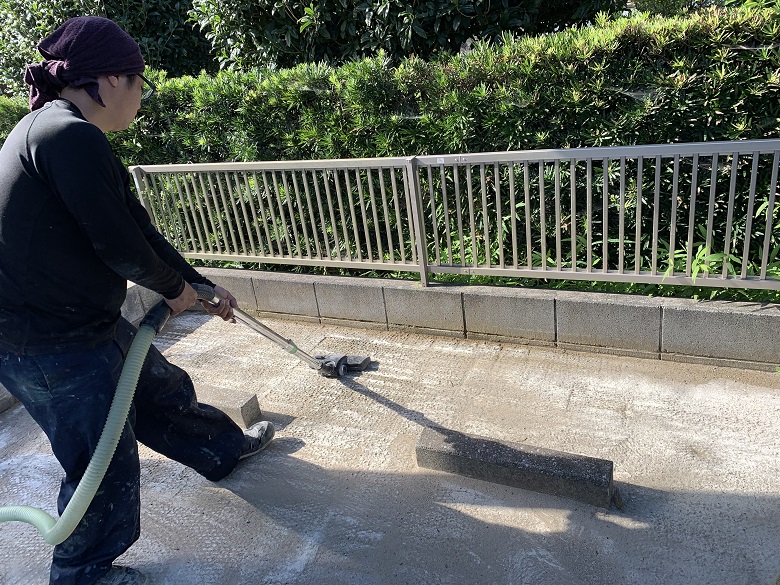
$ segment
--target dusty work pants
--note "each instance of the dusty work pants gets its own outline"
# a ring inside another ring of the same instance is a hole
[[[243,438],[243,431],[223,412],[197,402],[191,379],[183,370],[167,362],[157,349],[152,346],[144,364],[128,420],[107,473],[83,520],[69,538],[54,549],[49,583],[59,585],[91,585],[111,568],[112,562],[138,539],[140,531],[140,473],[137,440],[163,455],[190,467],[211,481],[217,481],[232,471],[239,459]],[[116,340],[88,351],[43,355],[17,355],[0,351],[0,384],[19,400],[48,436],[54,453],[65,472],[58,499],[58,511],[62,513],[85,471],[99,439],[135,328],[122,319]]]

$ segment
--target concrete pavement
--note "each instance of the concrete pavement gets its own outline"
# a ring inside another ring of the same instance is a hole
[[[376,363],[360,376],[340,380],[324,379],[250,330],[191,312],[174,319],[156,341],[168,358],[189,371],[197,385],[257,393],[260,406],[279,428],[276,441],[261,455],[244,461],[230,477],[216,485],[142,447],[142,537],[121,560],[146,572],[158,585],[297,584],[507,584],[778,585],[780,566],[780,374],[463,339],[269,319],[264,322],[305,349],[371,355]],[[619,511],[421,468],[415,464],[415,445],[423,427],[434,425],[492,438],[611,460],[625,506]],[[0,415],[0,505],[28,503],[53,512],[61,472],[46,439],[18,404]],[[14,523],[0,526],[0,582],[9,585],[45,584],[51,550],[30,526]]]

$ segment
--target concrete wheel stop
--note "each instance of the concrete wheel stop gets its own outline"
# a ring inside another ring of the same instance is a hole
[[[613,501],[618,509],[622,509],[622,501],[619,493],[613,482],[613,462],[606,460],[470,435],[438,427],[424,428],[416,447],[417,464],[421,467],[458,474],[482,480],[580,501],[596,506],[609,509]]]

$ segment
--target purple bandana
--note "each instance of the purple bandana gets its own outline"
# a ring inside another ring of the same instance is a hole
[[[122,28],[109,19],[93,16],[71,18],[38,44],[38,49],[46,60],[40,63],[27,65],[24,81],[31,86],[29,104],[31,111],[40,108],[46,103],[58,98],[61,91],[66,87],[83,88],[100,106],[105,106],[98,92],[99,88],[97,77],[104,75],[126,75],[142,73],[145,67],[139,46]]]

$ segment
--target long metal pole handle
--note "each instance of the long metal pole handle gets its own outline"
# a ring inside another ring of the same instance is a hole
[[[295,355],[311,367],[317,370],[322,369],[322,363],[298,348],[296,344],[290,339],[286,339],[257,320],[252,317],[242,310],[234,307],[233,311],[235,318],[281,347],[291,354]],[[192,284],[193,287],[198,295],[199,299],[207,301],[213,305],[218,305],[223,299],[215,291],[212,287],[204,284]]]

